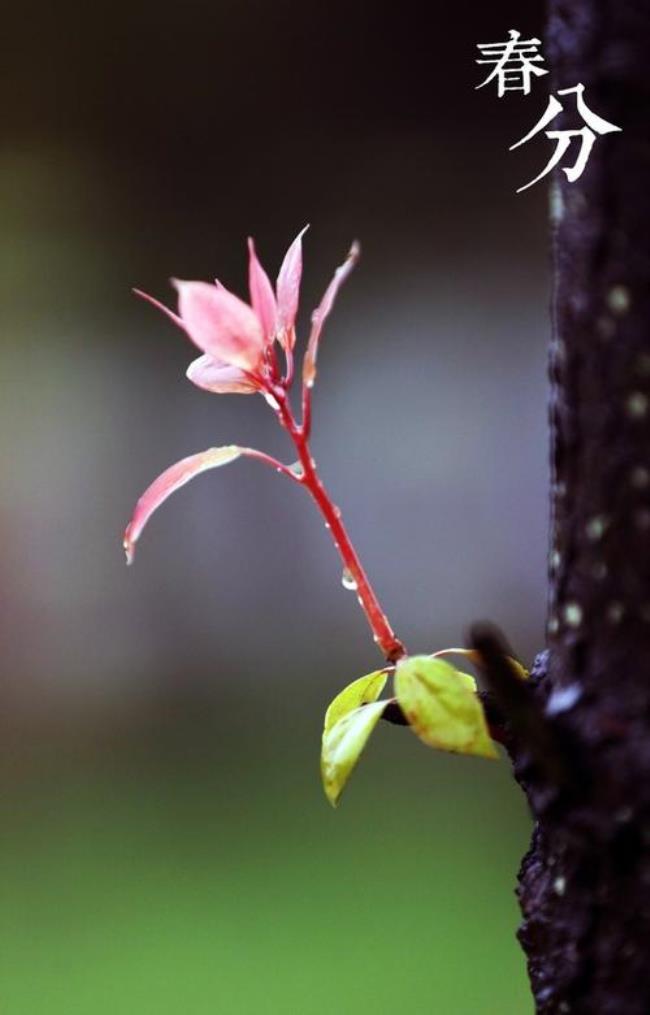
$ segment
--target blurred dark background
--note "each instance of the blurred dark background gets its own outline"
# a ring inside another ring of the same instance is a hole
[[[293,457],[262,399],[205,395],[183,378],[193,350],[165,320],[129,294],[134,284],[172,302],[168,277],[213,278],[245,293],[245,237],[251,233],[272,276],[290,240],[307,221],[302,326],[354,237],[364,253],[327,326],[315,399],[314,451],[393,624],[413,652],[461,643],[467,623],[486,616],[501,624],[526,662],[543,644],[547,511],[545,352],[548,295],[546,186],[515,194],[547,161],[543,143],[508,152],[545,110],[548,77],[526,97],[474,90],[487,71],[475,64],[477,43],[543,33],[541,3],[456,4],[195,2],[176,4],[13,5],[4,11],[0,180],[2,284],[2,677],[3,897],[0,958],[3,1015],[278,1013],[449,1013],[453,1015],[518,1015],[531,1009],[514,933],[518,916],[511,888],[528,836],[528,817],[506,766],[435,755],[402,729],[380,725],[337,814],[329,810],[319,786],[318,753],[323,708],[344,684],[379,662],[354,596],[341,588],[338,561],[310,501],[281,478],[249,461],[201,478],[173,498],[149,526],[131,571],[126,571],[119,539],[137,496],[174,459],[215,444],[235,442]]]

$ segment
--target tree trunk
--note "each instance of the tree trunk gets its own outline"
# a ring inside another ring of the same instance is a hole
[[[597,137],[584,173],[572,184],[558,169],[554,198],[554,331],[550,357],[552,450],[552,526],[548,652],[539,658],[520,714],[513,712],[511,754],[536,822],[531,847],[521,866],[518,892],[524,919],[519,934],[527,959],[538,1014],[647,1015],[650,1011],[650,133],[650,4],[645,0],[550,0],[547,55],[554,72],[553,91],[583,83],[586,106],[624,131]],[[575,111],[575,96],[560,97],[565,109],[562,127],[582,127]],[[575,141],[562,165],[572,165],[580,142]],[[507,710],[507,692],[498,703]]]

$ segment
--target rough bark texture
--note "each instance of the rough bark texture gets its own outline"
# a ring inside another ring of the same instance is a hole
[[[571,184],[558,172],[554,202],[554,335],[550,357],[553,489],[550,570],[549,651],[538,659],[529,699],[539,725],[513,724],[512,757],[536,821],[531,847],[521,866],[518,891],[524,919],[519,935],[526,954],[538,1014],[647,1015],[650,1011],[650,106],[650,3],[646,0],[549,0],[549,25],[546,53],[554,72],[553,91],[583,83],[588,108],[624,130],[597,138],[583,177]],[[572,96],[566,96],[563,127],[581,127]]]

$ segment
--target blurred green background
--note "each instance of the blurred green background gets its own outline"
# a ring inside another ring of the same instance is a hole
[[[539,4],[447,5],[283,2],[98,3],[91,8],[70,1],[6,11],[0,172],[2,352],[0,451],[3,458],[0,770],[2,784],[0,1002],[1,1015],[204,1015],[238,1013],[520,1015],[530,1010],[524,965],[514,937],[519,917],[512,889],[531,828],[507,765],[436,755],[403,729],[380,724],[336,814],[327,806],[319,786],[318,755],[323,709],[343,684],[376,667],[378,658],[353,596],[341,588],[337,559],[310,502],[273,473],[247,461],[198,480],[169,502],[148,528],[131,571],[125,569],[119,538],[137,497],[156,474],[177,458],[214,444],[236,442],[292,458],[262,399],[207,396],[183,379],[193,351],[164,319],[129,295],[135,285],[168,299],[168,277],[219,278],[236,291],[245,291],[245,237],[251,232],[272,275],[291,239],[307,220],[302,326],[354,236],[362,241],[363,259],[341,295],[324,337],[315,399],[314,452],[394,626],[413,652],[460,643],[468,623],[485,616],[501,624],[527,663],[543,643],[547,509],[545,346],[547,335],[546,196],[542,186],[518,196],[514,190],[540,170],[545,149],[508,153],[545,109],[544,85],[524,99],[476,91],[475,44],[543,30]]]
[[[317,723],[309,721],[315,737],[311,745],[299,734],[300,750],[271,738],[244,763],[235,740],[221,753],[174,764],[170,752],[157,766],[129,755],[117,769],[61,774],[41,786],[41,795],[9,799],[12,829],[2,846],[4,890],[2,945],[3,1012],[175,1013],[180,1012],[482,1012],[503,1015],[530,1010],[523,967],[512,937],[517,915],[512,890],[513,873],[526,844],[527,824],[504,767],[434,758],[402,731],[383,728],[338,813],[326,810],[319,793],[316,766],[305,762],[314,752]],[[297,717],[287,732],[297,735]]]

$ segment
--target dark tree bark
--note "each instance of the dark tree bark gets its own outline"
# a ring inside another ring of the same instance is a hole
[[[549,0],[547,55],[554,74],[553,91],[584,83],[587,107],[624,131],[597,138],[583,177],[571,184],[560,171],[555,183],[553,338],[550,359],[552,451],[552,528],[548,649],[539,659],[524,693],[512,691],[496,639],[489,631],[474,631],[473,642],[483,651],[487,678],[499,709],[510,717],[509,745],[517,777],[527,796],[535,822],[531,847],[521,866],[518,892],[524,919],[519,934],[527,959],[538,1014],[647,1015],[650,1011],[650,76],[650,0]],[[575,113],[575,96],[565,96],[563,127],[582,127]]]

